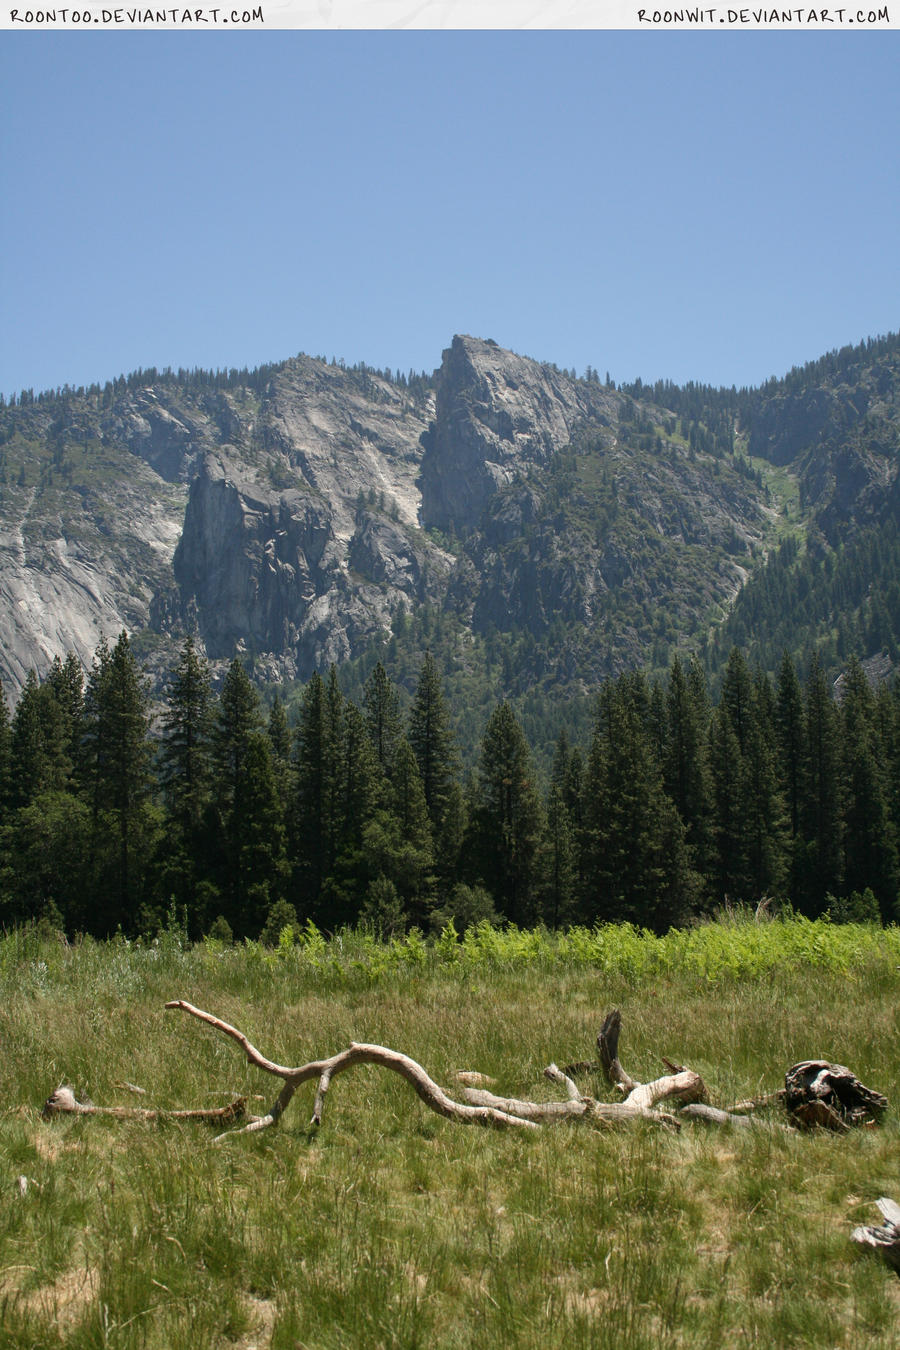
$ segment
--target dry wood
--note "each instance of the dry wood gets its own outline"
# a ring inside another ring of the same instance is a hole
[[[800,1062],[788,1070],[785,1079],[784,1100],[791,1117],[802,1126],[820,1125],[842,1134],[851,1126],[874,1124],[888,1107],[887,1098],[867,1087],[845,1066],[821,1060]]]
[[[622,1103],[601,1103],[582,1095],[573,1080],[552,1064],[545,1075],[566,1087],[568,1101],[536,1102],[498,1096],[482,1088],[463,1087],[464,1104],[451,1099],[414,1059],[384,1046],[355,1043],[332,1057],[296,1067],[281,1066],[263,1055],[239,1029],[181,999],[167,1003],[166,1008],[181,1010],[212,1026],[238,1043],[251,1064],[283,1080],[283,1086],[268,1114],[251,1119],[238,1133],[254,1132],[276,1124],[300,1084],[316,1079],[317,1085],[311,1125],[320,1126],[326,1095],[335,1076],[358,1064],[371,1063],[393,1070],[406,1079],[429,1108],[446,1117],[466,1122],[536,1128],[538,1123],[587,1116],[598,1122],[620,1122],[640,1117],[678,1128],[677,1118],[654,1108],[667,1099],[697,1100],[706,1094],[701,1078],[690,1070],[681,1070],[647,1084],[637,1084],[618,1067],[619,1082],[630,1084],[628,1098]],[[611,1063],[615,1062],[621,1016],[617,1013],[603,1025],[614,1026]],[[458,1079],[471,1081],[473,1074],[460,1074]]]
[[[758,1097],[746,1099],[738,1102],[728,1109],[733,1113],[748,1113],[767,1108],[784,1100],[786,1090],[780,1089],[775,1092]]]
[[[628,1095],[638,1085],[623,1069],[618,1058],[618,1045],[621,1028],[621,1012],[614,1008],[606,1017],[597,1039],[597,1044],[600,1054],[601,1066],[606,1076],[612,1085]]]
[[[240,1030],[182,999],[165,1004],[168,1009],[179,1009],[207,1023],[236,1041],[242,1048],[249,1062],[283,1080],[284,1086],[267,1114],[252,1121],[236,1133],[254,1132],[277,1123],[298,1087],[304,1082],[317,1079],[317,1088],[311,1126],[320,1126],[326,1093],[334,1077],[357,1064],[370,1063],[391,1069],[406,1079],[425,1103],[438,1114],[464,1122],[534,1128],[532,1120],[495,1107],[460,1103],[453,1100],[435,1083],[418,1063],[407,1056],[382,1046],[357,1043],[327,1059],[315,1061],[293,1068],[276,1064],[263,1055]]]
[[[490,1087],[495,1085],[496,1080],[490,1076],[476,1071],[458,1071],[455,1076],[456,1080],[463,1085],[473,1087]]]
[[[876,1202],[885,1221],[880,1227],[868,1226],[857,1227],[851,1234],[851,1239],[862,1245],[868,1245],[880,1251],[886,1261],[900,1274],[900,1205],[889,1198],[883,1197]]]
[[[663,1057],[663,1062],[671,1073],[644,1085],[632,1078],[624,1069],[618,1057],[622,1021],[620,1009],[613,1009],[607,1015],[597,1039],[601,1066],[609,1082],[625,1095],[624,1106],[634,1113],[645,1115],[652,1112],[658,1101],[676,1098],[687,1104],[703,1102],[708,1095],[705,1085],[698,1074]]]
[[[701,1120],[716,1124],[733,1125],[740,1127],[749,1127],[753,1122],[751,1116],[730,1111],[715,1107],[706,1103],[697,1102],[684,1104],[679,1111],[679,1116],[683,1118]]]
[[[599,1123],[620,1123],[638,1118],[644,1118],[671,1127],[680,1128],[676,1117],[655,1109],[658,1103],[674,1098],[695,1100],[706,1094],[700,1075],[684,1069],[646,1084],[638,1084],[628,1079],[633,1085],[625,1102],[602,1103],[581,1094],[573,1080],[552,1063],[544,1071],[545,1076],[566,1088],[568,1100],[539,1103],[499,1097],[479,1089],[465,1089],[464,1094],[469,1101],[510,1111],[527,1118],[546,1121],[585,1116]]]
[[[216,1136],[217,1143],[229,1135],[259,1131],[277,1124],[299,1086],[313,1080],[316,1085],[311,1127],[321,1125],[326,1097],[334,1077],[359,1064],[375,1064],[404,1077],[428,1108],[447,1118],[463,1122],[537,1129],[541,1124],[582,1117],[601,1125],[644,1119],[678,1130],[681,1118],[744,1126],[752,1123],[748,1112],[783,1098],[797,1119],[842,1130],[879,1114],[887,1105],[886,1099],[864,1087],[845,1067],[820,1061],[805,1062],[788,1071],[786,1088],[765,1098],[741,1103],[727,1112],[708,1105],[706,1088],[698,1073],[664,1058],[668,1073],[645,1084],[635,1080],[624,1070],[618,1057],[622,1018],[618,1008],[607,1014],[597,1041],[601,1057],[599,1065],[579,1064],[562,1071],[553,1063],[544,1070],[546,1077],[566,1090],[566,1100],[540,1102],[499,1096],[485,1089],[493,1080],[471,1071],[456,1074],[465,1102],[454,1101],[413,1058],[384,1046],[355,1042],[337,1054],[292,1068],[269,1059],[238,1028],[184,1000],[173,1000],[164,1006],[184,1012],[238,1043],[250,1064],[281,1080],[281,1088],[267,1114],[248,1117],[245,1096],[220,1109],[168,1110],[100,1106],[78,1101],[70,1088],[60,1087],[44,1104],[44,1116],[67,1113],[147,1120],[180,1119],[229,1124],[243,1118],[246,1122],[241,1128]],[[600,1069],[625,1100],[604,1103],[582,1093],[571,1075],[586,1069]],[[678,1117],[660,1108],[669,1102],[679,1104]]]
[[[50,1118],[58,1114],[103,1115],[118,1119],[126,1119],[151,1121],[173,1119],[198,1121],[216,1124],[227,1124],[244,1117],[246,1098],[241,1097],[224,1107],[211,1109],[183,1109],[171,1110],[128,1107],[111,1107],[97,1106],[90,1102],[79,1102],[75,1097],[73,1090],[66,1086],[61,1086],[47,1099],[42,1109],[42,1117]]]
[[[568,1099],[571,1101],[578,1101],[582,1100],[582,1095],[573,1080],[565,1073],[559,1070],[555,1063],[551,1063],[544,1071],[544,1076],[551,1080],[558,1083],[566,1088]]]
[[[464,1088],[463,1093],[468,1103],[511,1113],[515,1116],[526,1120],[547,1122],[587,1115],[595,1104],[588,1097],[576,1100],[537,1102],[519,1099],[499,1097],[484,1089]]]

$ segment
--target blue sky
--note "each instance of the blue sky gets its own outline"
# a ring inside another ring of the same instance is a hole
[[[750,386],[848,342],[900,328],[900,36],[896,32],[815,34],[372,32],[0,34],[0,151],[2,155],[0,392],[90,383],[146,366],[250,366],[304,352],[402,369],[434,369],[455,332],[471,333],[581,373],[589,364],[619,380],[668,378]]]

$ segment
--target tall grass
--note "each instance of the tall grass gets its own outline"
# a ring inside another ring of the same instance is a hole
[[[22,1347],[310,1347],[519,1346],[900,1346],[900,1280],[848,1240],[853,1225],[875,1219],[874,1199],[900,1192],[900,932],[792,921],[719,924],[659,938],[623,927],[552,935],[480,928],[427,943],[417,935],[385,946],[360,933],[286,935],[279,948],[188,946],[174,927],[149,946],[92,943],[67,948],[30,930],[0,939],[0,1345]],[[551,1095],[543,1065],[591,1057],[602,1013],[615,1004],[623,1009],[622,1061],[638,1078],[656,1076],[663,1053],[699,1070],[719,1103],[778,1086],[788,1065],[807,1057],[838,1059],[891,1099],[883,1127],[842,1136],[789,1133],[764,1120],[747,1133],[689,1125],[676,1135],[645,1124],[599,1131],[575,1123],[524,1134],[466,1127],[432,1116],[404,1084],[374,1067],[353,1069],[332,1086],[321,1131],[309,1130],[313,1088],[300,1091],[278,1129],[213,1145],[203,1125],[39,1117],[40,1104],[62,1080],[102,1104],[136,1102],[124,1083],[145,1088],[140,1105],[210,1105],[246,1091],[268,1106],[278,1085],[245,1063],[234,1044],[162,1004],[185,997],[240,1025],[263,1051],[288,1064],[332,1053],[355,1039],[381,1042],[411,1054],[449,1088],[458,1069],[481,1069],[516,1095]]]

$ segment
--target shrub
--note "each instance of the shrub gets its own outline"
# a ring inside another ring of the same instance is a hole
[[[298,917],[294,906],[285,900],[281,899],[272,903],[269,909],[266,922],[260,934],[259,940],[263,945],[273,948],[280,945],[282,934],[286,928],[291,930],[291,943],[299,927]]]

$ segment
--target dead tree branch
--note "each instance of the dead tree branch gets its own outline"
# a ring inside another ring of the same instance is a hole
[[[171,1110],[125,1107],[105,1107],[78,1101],[72,1089],[61,1085],[46,1101],[42,1109],[42,1116],[47,1119],[59,1114],[94,1115],[105,1115],[113,1118],[150,1121],[169,1120],[192,1120],[215,1124],[229,1124],[245,1116],[246,1098],[240,1097],[225,1107],[210,1109],[186,1109]]]
[[[182,999],[167,1003],[165,1007],[186,1012],[236,1041],[251,1064],[281,1079],[284,1085],[269,1112],[232,1133],[252,1133],[277,1123],[298,1087],[307,1081],[318,1080],[311,1124],[317,1128],[321,1123],[326,1095],[335,1076],[356,1065],[370,1062],[392,1070],[407,1080],[428,1107],[444,1117],[466,1122],[535,1128],[538,1123],[585,1116],[602,1123],[619,1122],[640,1117],[677,1128],[676,1118],[654,1108],[667,1100],[695,1101],[706,1095],[700,1076],[685,1068],[647,1084],[638,1084],[617,1067],[622,1084],[630,1085],[627,1100],[620,1103],[601,1103],[582,1095],[573,1080],[551,1064],[545,1074],[566,1088],[568,1101],[537,1102],[501,1097],[481,1088],[463,1087],[464,1104],[450,1098],[415,1060],[387,1047],[356,1043],[328,1059],[315,1061],[293,1068],[275,1063],[260,1052],[239,1029]],[[612,1051],[614,1061],[621,1019],[619,1014]]]
[[[597,1039],[600,1063],[570,1065],[565,1072],[552,1063],[543,1071],[548,1079],[565,1089],[566,1099],[540,1102],[500,1096],[486,1089],[494,1081],[474,1072],[457,1074],[465,1101],[452,1099],[413,1058],[384,1046],[356,1042],[334,1055],[291,1068],[269,1059],[236,1027],[184,1000],[173,1000],[165,1008],[182,1011],[236,1042],[250,1064],[280,1080],[281,1087],[268,1112],[260,1116],[246,1115],[246,1096],[218,1109],[165,1111],[130,1107],[99,1107],[77,1100],[71,1089],[61,1086],[44,1104],[44,1116],[67,1113],[147,1120],[178,1119],[224,1124],[245,1120],[241,1128],[216,1135],[216,1144],[231,1134],[253,1133],[277,1124],[299,1087],[310,1081],[317,1083],[310,1127],[321,1126],[326,1098],[334,1078],[356,1065],[375,1064],[403,1077],[429,1109],[448,1119],[469,1123],[537,1129],[543,1124],[582,1117],[599,1126],[643,1119],[678,1130],[682,1118],[745,1126],[751,1123],[750,1110],[783,1099],[796,1122],[825,1124],[839,1130],[876,1118],[887,1105],[887,1099],[865,1087],[845,1067],[820,1061],[806,1062],[788,1071],[785,1089],[767,1098],[745,1102],[727,1112],[707,1104],[707,1089],[698,1073],[664,1058],[668,1073],[645,1084],[633,1079],[618,1060],[622,1017],[617,1008],[608,1014]],[[572,1075],[588,1070],[600,1070],[623,1099],[604,1103],[582,1093]],[[677,1115],[661,1108],[667,1104],[677,1108]]]
[[[621,1012],[614,1008],[606,1017],[597,1039],[601,1067],[609,1082],[624,1094],[630,1094],[638,1085],[623,1069],[618,1058],[618,1045],[621,1028]]]
[[[241,1047],[250,1063],[283,1080],[284,1085],[269,1112],[234,1133],[253,1132],[277,1123],[298,1087],[307,1081],[318,1080],[311,1126],[318,1127],[321,1123],[325,1097],[332,1081],[337,1075],[358,1064],[373,1063],[392,1070],[406,1079],[429,1108],[445,1117],[471,1123],[520,1126],[534,1129],[532,1120],[500,1107],[466,1104],[454,1101],[436,1084],[419,1064],[407,1056],[382,1046],[354,1043],[347,1049],[327,1059],[315,1061],[293,1068],[276,1064],[263,1055],[238,1029],[183,1000],[166,1003],[167,1008],[181,1010],[207,1023],[236,1041]]]

